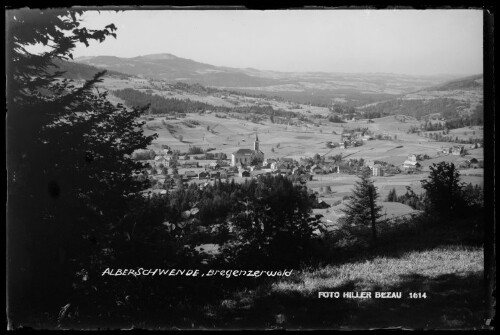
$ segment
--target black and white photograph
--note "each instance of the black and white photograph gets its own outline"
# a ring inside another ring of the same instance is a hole
[[[323,330],[494,330],[495,324],[494,181],[494,109],[492,11],[482,8],[292,8],[257,10],[244,7],[79,7],[51,8],[5,7],[6,105],[6,246],[6,318],[8,330]]]

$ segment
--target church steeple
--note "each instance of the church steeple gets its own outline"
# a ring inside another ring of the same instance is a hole
[[[255,136],[254,149],[255,151],[259,151],[259,140],[257,134],[257,132]]]

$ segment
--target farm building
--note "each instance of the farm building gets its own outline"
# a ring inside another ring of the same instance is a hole
[[[247,165],[251,163],[255,159],[263,163],[264,158],[264,154],[259,148],[259,142],[258,137],[256,134],[254,145],[254,150],[248,149],[240,149],[233,153],[232,152],[231,166],[236,166],[239,164],[243,165]]]

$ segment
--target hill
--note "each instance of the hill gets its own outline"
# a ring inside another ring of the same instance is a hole
[[[394,99],[376,102],[372,104],[361,106],[358,110],[366,114],[375,113],[382,115],[389,115],[400,114],[409,115],[420,119],[425,116],[434,115],[438,118],[449,120],[454,120],[464,118],[474,118],[482,121],[483,105],[483,74],[453,80],[409,93],[403,95]]]
[[[415,76],[381,73],[371,73],[361,74],[355,73],[287,72],[265,71],[249,68],[235,68],[216,66],[178,57],[171,54],[166,53],[126,58],[111,56],[101,56],[78,58],[76,62],[143,78],[164,81],[171,83],[177,82],[196,83],[206,86],[215,87],[231,90],[237,89],[244,92],[272,96],[278,96],[299,103],[327,107],[336,102],[345,103],[354,106],[359,106],[390,99],[405,94],[443,83],[456,77],[443,75],[437,76]]]
[[[98,68],[94,66],[80,63],[65,61],[56,60],[54,63],[58,68],[52,68],[49,70],[53,73],[60,71],[64,72],[62,77],[75,80],[88,80],[92,78],[96,73],[103,70],[102,68]],[[107,70],[106,76],[113,76],[124,80],[130,77],[129,75],[115,71],[111,70]]]
[[[168,54],[155,54],[130,58],[122,58],[111,56],[106,56],[88,57],[77,59],[78,62],[100,68],[104,68],[125,73],[131,75],[169,81],[180,81],[195,82],[206,85],[215,86],[232,86],[236,87],[249,86],[263,86],[276,84],[280,82],[270,78],[265,78],[247,74],[242,70],[220,67],[202,63]]]
[[[481,74],[447,82],[434,88],[435,91],[444,91],[465,90],[473,90],[478,89],[483,87],[483,75]],[[429,92],[433,89],[428,89]]]

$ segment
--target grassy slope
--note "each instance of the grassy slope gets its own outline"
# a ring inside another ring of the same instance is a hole
[[[224,320],[223,325],[238,328],[340,329],[396,328],[417,329],[466,329],[481,328],[483,324],[483,251],[481,246],[473,242],[474,237],[465,230],[453,228],[414,227],[410,229],[397,230],[382,237],[378,248],[345,255],[329,265],[294,273],[291,277],[265,282],[254,290],[241,290],[217,303],[204,308],[211,311],[209,319],[216,323]],[[403,299],[317,299],[317,291],[397,291],[403,293]],[[427,299],[411,299],[407,296],[412,292],[426,292]]]

